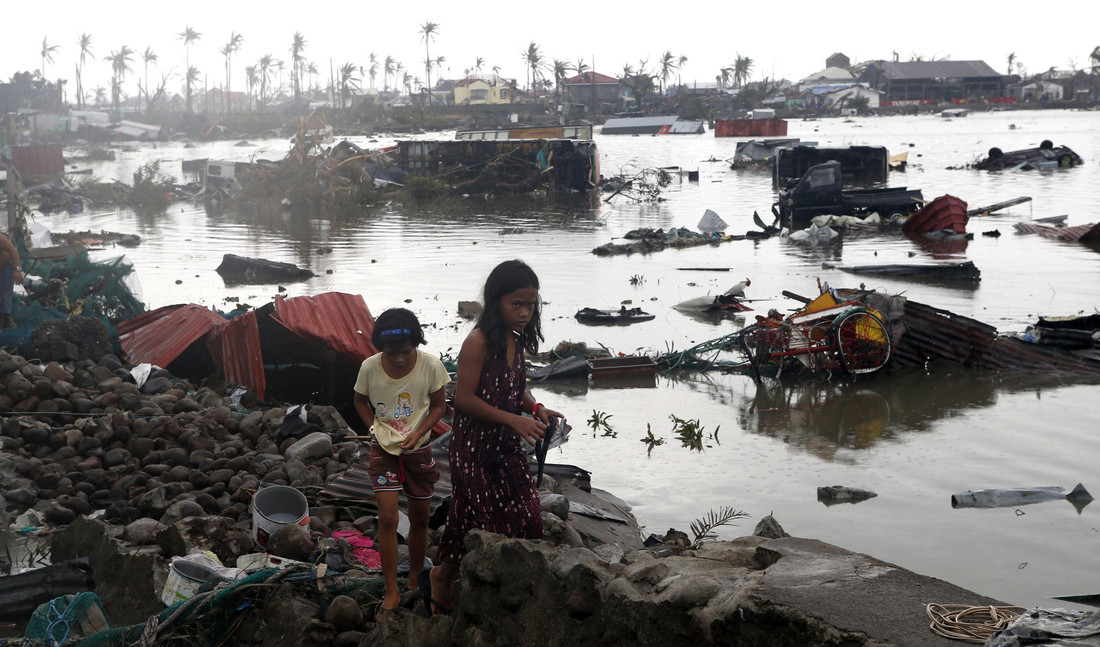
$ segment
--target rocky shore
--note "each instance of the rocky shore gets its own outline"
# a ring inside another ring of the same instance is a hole
[[[334,407],[310,408],[311,433],[300,437],[282,433],[285,408],[247,411],[230,398],[155,369],[142,381],[113,354],[76,361],[39,363],[0,351],[0,484],[4,491],[0,522],[41,523],[40,533],[52,535],[50,558],[55,563],[86,559],[110,627],[85,627],[90,644],[142,644],[251,645],[663,645],[957,645],[929,631],[926,603],[989,605],[997,601],[822,542],[788,537],[770,517],[753,534],[731,542],[705,541],[694,546],[675,530],[644,547],[639,536],[601,532],[592,518],[570,512],[570,500],[590,495],[552,477],[543,482],[545,541],[530,543],[479,532],[471,533],[454,607],[449,615],[428,617],[417,592],[406,593],[403,607],[375,622],[373,606],[381,594],[380,578],[355,560],[349,542],[331,537],[339,529],[370,535],[373,518],[363,506],[323,500],[323,488],[346,471],[359,445]],[[189,601],[167,608],[160,597],[169,558],[205,551],[230,567],[244,554],[255,553],[249,505],[256,490],[266,484],[290,485],[310,495],[309,527],[287,525],[272,535],[266,551],[304,564],[254,570],[245,580],[209,582]]]

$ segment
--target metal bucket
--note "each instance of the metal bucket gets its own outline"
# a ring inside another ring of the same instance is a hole
[[[216,571],[202,564],[186,560],[176,560],[171,564],[166,582],[160,599],[169,606],[190,598],[207,581],[220,577]]]
[[[263,488],[256,492],[252,500],[253,514],[253,526],[252,537],[257,546],[265,548],[270,537],[281,527],[287,525],[301,525],[307,523],[308,501],[300,491],[292,487],[276,485]]]

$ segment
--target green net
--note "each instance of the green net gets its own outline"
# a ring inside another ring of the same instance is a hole
[[[22,325],[38,320],[44,310],[55,310],[66,315],[82,315],[100,320],[109,328],[113,328],[118,322],[132,318],[144,312],[144,304],[135,297],[128,283],[134,266],[122,257],[101,261],[92,261],[85,251],[65,259],[41,259],[24,272],[43,278],[43,282],[32,285],[26,294],[13,297],[13,318]]]
[[[277,592],[292,594],[313,600],[324,611],[335,597],[346,594],[364,605],[379,601],[384,593],[385,585],[383,578],[353,578],[338,574],[320,578],[315,568],[297,567],[285,569],[264,569],[228,584],[212,582],[206,584],[192,597],[169,607],[149,622],[106,630],[88,636],[76,643],[76,647],[129,647],[153,631],[155,644],[197,644],[214,645],[225,644],[238,628],[247,613],[262,609],[267,601]]]
[[[25,633],[26,639],[49,645],[60,645],[65,643],[71,632],[76,629],[90,607],[94,605],[106,616],[101,600],[95,593],[83,592],[78,594],[62,596],[38,606],[32,615]]]

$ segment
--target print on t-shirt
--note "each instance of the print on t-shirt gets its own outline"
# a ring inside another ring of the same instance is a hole
[[[380,401],[375,403],[375,414],[377,418],[385,422],[396,431],[404,436],[411,432],[408,428],[409,419],[414,413],[412,398],[410,393],[406,391],[397,395],[392,412],[385,402]]]

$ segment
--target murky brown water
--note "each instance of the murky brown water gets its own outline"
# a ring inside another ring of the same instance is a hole
[[[1100,447],[1093,437],[1100,417],[1097,383],[1019,375],[949,371],[846,384],[755,385],[748,378],[707,373],[660,378],[653,389],[604,389],[581,381],[536,387],[539,399],[566,413],[575,428],[571,441],[552,459],[593,470],[593,484],[629,501],[648,532],[680,528],[724,505],[747,511],[753,518],[718,532],[725,539],[749,532],[760,517],[772,512],[791,534],[829,541],[1020,605],[1071,606],[1043,596],[1097,591],[1100,586],[1100,503],[1078,512],[1064,501],[994,510],[951,509],[949,495],[965,489],[1083,484],[1100,496]],[[275,286],[226,287],[214,270],[225,252],[308,265],[319,277],[287,287],[291,296],[337,290],[362,294],[374,312],[405,303],[431,324],[428,351],[455,353],[469,326],[455,315],[457,301],[475,299],[488,270],[503,258],[523,257],[542,279],[548,346],[563,340],[601,343],[618,352],[677,350],[728,333],[744,324],[739,321],[698,321],[670,309],[674,303],[752,277],[749,297],[772,298],[758,307],[793,307],[779,292],[814,293],[817,277],[843,287],[859,282],[820,264],[918,262],[934,255],[904,238],[862,237],[815,248],[775,239],[628,257],[596,258],[590,250],[638,227],[695,226],[706,207],[716,210],[738,232],[750,229],[753,210],[766,216],[773,196],[767,174],[731,171],[720,161],[733,154],[734,140],[706,136],[598,137],[605,176],[628,164],[700,169],[701,181],[674,186],[661,204],[567,204],[477,197],[423,207],[392,205],[348,216],[315,219],[229,214],[211,216],[187,203],[151,219],[127,211],[41,218],[54,231],[100,229],[140,234],[145,241],[137,249],[95,252],[105,258],[124,252],[135,263],[148,307],[191,301],[221,308],[229,295],[258,306],[271,300]],[[891,184],[921,188],[928,199],[949,192],[979,207],[1027,194],[1035,201],[969,223],[977,239],[941,257],[973,260],[984,274],[980,287],[956,288],[882,280],[867,284],[988,322],[1005,331],[1020,330],[1037,316],[1094,312],[1100,292],[1100,255],[1085,248],[1014,234],[1017,219],[1068,214],[1071,225],[1100,221],[1093,194],[1100,183],[1100,112],[1043,111],[979,114],[949,121],[933,116],[791,122],[789,134],[826,145],[874,144],[909,153],[910,171],[891,177]],[[98,176],[129,181],[134,168],[147,159],[161,159],[163,170],[178,176],[181,158],[281,158],[285,142],[266,141],[243,148],[224,143],[185,149],[180,143],[121,154],[119,161],[95,167]],[[1087,164],[1067,171],[993,174],[945,168],[978,159],[993,145],[1006,150],[1035,146],[1044,139],[1071,146]],[[616,307],[626,298],[658,316],[651,322],[621,329],[585,328],[571,317],[580,307]],[[880,496],[862,503],[827,507],[816,500],[816,487],[837,484],[868,488]],[[669,416],[698,420],[713,437],[702,452],[682,448]],[[596,410],[609,414],[615,437],[594,433],[583,424]],[[647,453],[646,427],[666,442]],[[729,272],[681,271],[680,267],[730,267]],[[525,233],[501,235],[504,228],[523,228]],[[979,236],[996,228],[1001,238]]]

